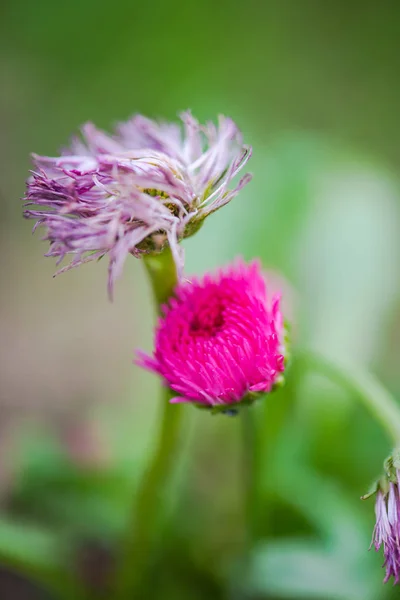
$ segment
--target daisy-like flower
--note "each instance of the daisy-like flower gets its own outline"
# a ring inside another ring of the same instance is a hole
[[[395,584],[400,582],[400,470],[394,466],[392,457],[389,457],[385,464],[386,475],[379,480],[372,491],[361,499],[367,499],[376,492],[375,510],[376,520],[370,548],[374,546],[377,552],[383,545],[383,554],[385,559],[383,566],[386,570],[384,583],[387,583],[392,576]]]
[[[384,566],[386,570],[386,574],[384,580],[385,584],[393,576],[395,585],[399,583],[400,577],[400,500],[398,484],[389,483],[389,491],[385,494],[380,488],[377,493],[375,509],[376,519],[372,543],[377,551],[383,546],[384,558]]]
[[[248,264],[238,261],[213,275],[208,274],[201,280],[196,279],[178,285],[174,295],[164,307],[156,330],[154,356],[139,353],[138,364],[161,375],[165,384],[178,394],[170,402],[187,402],[218,411],[231,413],[239,403],[250,403],[265,392],[270,392],[275,385],[281,382],[285,366],[284,349],[284,330],[278,295],[269,300],[265,283],[258,262]]]
[[[33,155],[35,170],[27,185],[25,217],[38,220],[34,228],[43,224],[50,247],[46,256],[56,256],[58,265],[66,255],[73,255],[71,262],[57,273],[109,254],[109,290],[111,295],[115,280],[120,274],[126,257],[130,254],[136,257],[161,251],[169,245],[177,265],[178,273],[182,273],[183,257],[178,241],[193,234],[208,215],[228,203],[251,178],[249,174],[245,175],[233,189],[229,188],[231,181],[245,165],[251,154],[251,148],[243,145],[241,133],[231,119],[221,116],[217,126],[210,122],[202,125],[188,112],[181,114],[183,127],[175,123],[156,122],[138,115],[118,126],[114,135],[107,135],[90,123],[83,126],[81,138],[73,140],[71,147],[55,158]]]
[[[392,576],[396,585],[400,582],[400,465],[399,461],[400,455],[398,450],[384,462],[385,474],[362,499],[366,499],[375,494],[376,494],[375,512],[376,516],[376,523],[374,529],[370,549],[373,545],[377,552],[383,545],[384,561],[383,567],[386,569],[386,574],[384,579],[384,583],[388,582]]]

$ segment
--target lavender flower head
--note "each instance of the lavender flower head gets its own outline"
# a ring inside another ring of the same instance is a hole
[[[374,546],[377,552],[383,545],[384,561],[383,567],[387,570],[384,580],[386,584],[393,576],[395,585],[400,582],[400,469],[393,466],[393,459],[390,458],[386,461],[385,466],[387,475],[377,483],[373,492],[363,497],[365,499],[376,492],[376,502],[375,506],[376,522],[373,533],[371,547]]]
[[[243,145],[241,133],[231,119],[220,115],[217,126],[211,122],[201,125],[188,111],[181,115],[183,127],[175,123],[157,122],[138,115],[118,125],[114,135],[108,135],[89,123],[82,127],[81,137],[73,140],[70,148],[56,158],[33,155],[35,170],[27,185],[25,218],[37,219],[34,230],[41,224],[46,228],[45,240],[51,242],[47,256],[57,257],[57,265],[68,255],[73,255],[71,262],[55,274],[109,254],[109,269],[108,288],[111,296],[115,280],[121,273],[125,259],[130,254],[137,257],[147,254],[161,252],[166,246],[170,247],[180,275],[183,267],[183,253],[179,245],[180,240],[193,234],[208,215],[228,203],[252,177],[247,173],[232,190],[229,185],[251,156],[251,148]]]

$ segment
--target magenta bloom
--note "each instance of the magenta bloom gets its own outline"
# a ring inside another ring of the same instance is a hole
[[[396,585],[400,582],[400,496],[399,492],[400,486],[400,475],[397,470],[397,483],[389,482],[389,489],[387,493],[378,488],[375,508],[376,518],[376,524],[374,530],[372,543],[377,551],[378,551],[383,544],[384,560],[384,566],[386,570],[385,583],[393,576]]]
[[[241,402],[249,403],[261,393],[270,391],[280,380],[285,367],[283,341],[283,325],[278,296],[268,300],[265,283],[257,261],[248,265],[239,261],[213,275],[208,274],[201,280],[195,279],[177,286],[175,295],[164,308],[156,331],[154,356],[150,357],[141,353],[138,364],[160,374],[168,386],[178,394],[171,402],[190,402],[206,407],[225,410]]]
[[[251,148],[243,145],[241,134],[231,119],[221,116],[216,127],[212,122],[201,126],[189,112],[182,114],[183,128],[174,123],[160,123],[138,116],[118,126],[115,136],[107,135],[89,123],[82,128],[82,140],[75,138],[70,148],[55,158],[32,155],[36,169],[27,185],[26,205],[35,206],[24,211],[25,217],[34,219],[47,230],[45,238],[51,243],[47,256],[58,257],[57,265],[67,255],[73,255],[72,261],[60,271],[109,255],[109,289],[111,293],[115,279],[120,273],[126,257],[130,254],[136,257],[160,251],[169,244],[180,272],[183,266],[183,257],[178,243],[183,238],[193,234],[208,215],[228,203],[249,180],[251,176],[245,175],[233,189],[229,189],[230,183],[246,163],[251,154]]]

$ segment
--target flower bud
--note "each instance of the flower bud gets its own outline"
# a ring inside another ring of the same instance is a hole
[[[155,335],[155,349],[153,357],[140,353],[138,364],[159,374],[170,388],[178,394],[170,402],[188,402],[213,411],[231,414],[239,405],[250,404],[282,382],[285,365],[285,335],[279,295],[268,298],[266,286],[258,262],[247,264],[240,260],[214,274],[207,274],[201,279],[195,279],[178,285],[173,296],[163,310]]]

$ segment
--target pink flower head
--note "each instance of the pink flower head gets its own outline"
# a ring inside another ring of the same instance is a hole
[[[229,189],[230,183],[246,163],[251,154],[251,148],[243,145],[241,134],[231,119],[220,116],[217,126],[210,122],[202,126],[187,112],[182,114],[183,128],[174,123],[159,123],[137,115],[127,122],[119,125],[114,136],[107,135],[89,123],[82,127],[82,139],[74,139],[70,148],[55,158],[32,155],[36,169],[27,185],[26,205],[33,206],[25,211],[25,217],[34,219],[47,230],[45,238],[50,242],[49,256],[57,257],[59,264],[66,255],[73,255],[72,261],[59,272],[109,254],[109,289],[111,293],[115,279],[121,272],[126,257],[130,254],[136,257],[163,250],[166,245],[170,246],[180,274],[183,267],[183,257],[178,243],[183,238],[193,234],[208,215],[228,203],[251,178],[246,174],[233,189]]]
[[[258,262],[248,264],[238,261],[232,265],[219,271],[215,275],[207,274],[202,279],[180,284],[175,291],[175,296],[165,305],[156,331],[154,356],[150,357],[140,352],[138,364],[161,375],[167,385],[178,394],[171,402],[190,402],[201,406],[229,412],[232,406],[242,402],[249,403],[265,392],[270,392],[275,384],[280,382],[285,366],[283,342],[284,331],[278,296],[268,300],[266,288]]]
[[[396,585],[400,582],[400,491],[400,473],[397,469],[396,476],[396,482],[392,481],[386,485],[384,491],[380,488],[377,490],[375,507],[376,523],[373,534],[373,538],[371,543],[377,551],[383,546],[384,558],[384,567],[386,571],[384,583],[388,582],[392,576]]]

